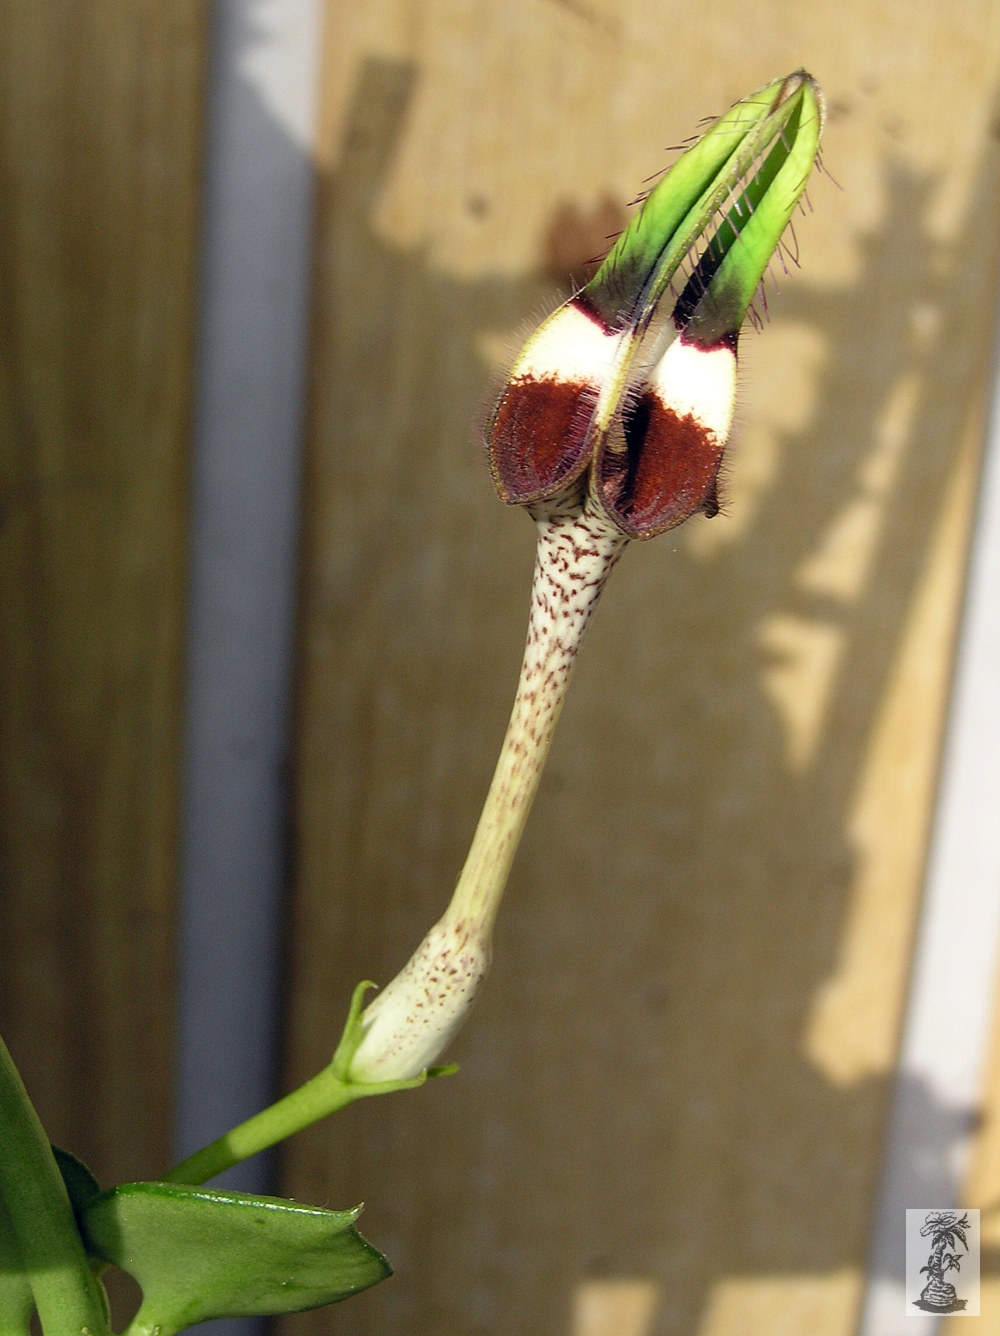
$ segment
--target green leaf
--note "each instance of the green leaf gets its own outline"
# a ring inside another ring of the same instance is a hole
[[[65,1185],[74,1212],[79,1213],[87,1203],[101,1191],[98,1181],[86,1164],[76,1156],[52,1144],[52,1151]]]
[[[28,1336],[34,1304],[30,1282],[24,1272],[22,1260],[14,1239],[13,1227],[0,1200],[0,1336]]]
[[[90,1269],[68,1194],[44,1130],[8,1049],[0,1040],[0,1196],[4,1211],[4,1233],[15,1242],[18,1274],[28,1278],[39,1323],[46,1336],[110,1336],[101,1287]],[[14,1321],[18,1320],[20,1287],[15,1282],[13,1295]]]
[[[129,1331],[166,1336],[210,1318],[294,1312],[331,1303],[367,1288],[392,1273],[387,1261],[353,1227],[360,1210],[334,1212],[279,1199],[177,1184],[156,1182],[127,1184],[100,1194],[84,1206],[81,1225],[88,1250],[134,1275],[143,1290],[143,1303]]]
[[[31,1319],[36,1307],[30,1282],[15,1240],[13,1226],[1,1200],[0,1203],[0,1336],[32,1336]],[[91,1182],[96,1182],[81,1161],[53,1146],[53,1153],[65,1179],[68,1171],[72,1177],[78,1168],[83,1173],[77,1177],[77,1184],[82,1188],[86,1176]],[[99,1278],[95,1276],[95,1286],[106,1324],[110,1324],[110,1309],[106,1292]],[[73,1190],[69,1188],[71,1201]]]

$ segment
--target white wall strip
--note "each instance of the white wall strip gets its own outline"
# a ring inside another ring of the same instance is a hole
[[[313,202],[313,135],[319,74],[321,0],[217,0],[213,3],[201,255],[201,299],[192,478],[192,528],[180,916],[176,1153],[184,1156],[273,1099],[281,899],[285,874],[286,763]],[[257,1164],[236,1171],[225,1181],[250,1189],[265,1186]]]
[[[869,1279],[858,1336],[912,1336],[914,1327],[905,1316],[903,1215],[907,1207],[987,1206],[961,1198],[971,1136],[983,1098],[987,1049],[995,1016],[1000,938],[1000,525],[1000,377],[998,373],[989,430],[924,897],[871,1249]],[[934,1332],[940,1320],[921,1314],[920,1333]]]

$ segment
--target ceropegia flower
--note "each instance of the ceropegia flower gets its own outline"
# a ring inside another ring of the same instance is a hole
[[[717,513],[716,478],[732,420],[738,333],[816,160],[823,121],[822,94],[812,77],[801,70],[743,99],[714,123],[657,183],[592,280],[540,326],[521,349],[491,418],[487,435],[491,469],[502,499],[529,507],[539,533],[526,649],[513,711],[477,831],[450,905],[399,975],[361,1014],[358,1042],[348,1068],[349,1079],[366,1083],[413,1078],[434,1062],[464,1018],[489,963],[492,925],[562,705],[575,656],[605,582],[627,539],[649,537],[681,523],[696,512]]]
[[[802,70],[742,100],[715,123],[655,186],[592,280],[536,330],[519,354],[488,429],[490,464],[502,499],[528,505],[552,497],[586,474],[599,509],[628,537],[645,538],[677,525],[696,511],[717,512],[716,477],[732,419],[737,339],[748,308],[804,188],[817,152],[822,125],[822,102],[815,82]]]

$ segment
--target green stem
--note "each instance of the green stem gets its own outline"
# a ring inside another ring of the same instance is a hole
[[[162,1177],[163,1181],[191,1184],[200,1184],[249,1157],[271,1146],[349,1103],[364,1091],[344,1085],[328,1067],[296,1090],[244,1122],[170,1169]]]
[[[161,1181],[200,1184],[257,1153],[264,1150],[358,1099],[421,1086],[429,1074],[438,1074],[439,1068],[410,1079],[365,1083],[349,1080],[346,1074],[361,1037],[360,1017],[364,993],[374,985],[363,981],[354,990],[344,1031],[331,1063],[317,1075],[292,1092],[185,1159],[164,1174]]]
[[[98,1283],[90,1269],[63,1180],[44,1131],[7,1048],[0,1039],[0,1193],[45,1336],[110,1336]]]

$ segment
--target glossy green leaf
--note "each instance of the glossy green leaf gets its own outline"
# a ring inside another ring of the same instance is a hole
[[[365,1289],[391,1274],[387,1261],[353,1227],[360,1210],[334,1212],[279,1199],[170,1183],[133,1183],[107,1191],[92,1199],[82,1211],[82,1228],[89,1251],[133,1274],[143,1290],[143,1303],[129,1331],[166,1336],[209,1318],[293,1312],[329,1304]]]

